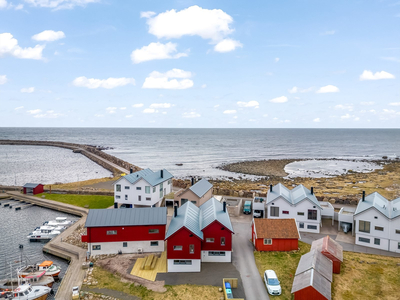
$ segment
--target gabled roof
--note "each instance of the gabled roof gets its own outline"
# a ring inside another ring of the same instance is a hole
[[[256,229],[257,238],[282,239],[299,239],[299,235],[295,219],[254,219],[254,222]]]
[[[304,255],[302,255],[295,273],[296,276],[308,270],[314,269],[332,283],[332,278],[333,262],[318,251],[316,250],[312,250]]]
[[[205,179],[202,179],[189,188],[192,192],[200,198],[210,190],[213,186],[212,184]]]
[[[322,209],[317,199],[314,194],[311,194],[310,190],[309,190],[301,184],[291,190],[290,190],[280,183],[272,187],[272,193],[271,190],[268,191],[266,204],[270,203],[280,197],[284,198],[288,202],[292,205],[296,205],[302,201],[307,199],[313,203],[319,208]]]
[[[328,253],[342,262],[343,262],[343,247],[337,242],[328,236],[324,236],[326,237],[313,241],[311,246],[311,250],[316,250],[323,253]]]
[[[388,218],[392,219],[400,215],[400,198],[390,201],[378,193],[375,192],[367,196],[366,196],[364,201],[361,199],[358,204],[356,210],[354,214],[355,215],[359,214],[371,208],[374,208]]]
[[[200,220],[200,208],[193,204],[193,203],[189,201],[177,209],[177,216],[172,218],[165,238],[167,239],[179,230],[184,227],[190,231],[201,239],[203,239],[203,233],[200,228],[199,224]]]
[[[173,178],[173,175],[165,169],[154,172],[151,169],[147,168],[124,176],[120,178],[124,178],[133,184],[140,180],[140,179],[144,179],[147,182],[152,186],[156,186],[161,183]],[[163,171],[163,177],[161,177],[161,171]],[[113,184],[115,184],[120,180],[118,180]]]
[[[167,221],[167,207],[151,207],[149,208],[140,208],[118,209],[90,209],[86,220],[85,227],[100,227],[123,226],[157,225],[166,225]]]
[[[213,197],[200,206],[200,229],[202,230],[208,226],[215,221],[217,221],[228,229],[233,233],[233,227],[230,220],[229,214],[227,211],[223,212],[223,204],[219,201]]]
[[[41,184],[33,183],[27,183],[22,187],[27,188],[35,188],[39,185]]]
[[[331,282],[324,277],[316,271],[314,269],[310,269],[300,274],[295,276],[292,288],[291,293],[294,293],[310,286],[311,286],[327,299],[331,300]]]

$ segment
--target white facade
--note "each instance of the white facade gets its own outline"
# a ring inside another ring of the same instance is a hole
[[[132,205],[132,207],[154,206],[159,207],[161,201],[165,195],[169,194],[172,190],[172,179],[167,180],[155,186],[150,185],[145,179],[141,179],[133,184],[131,183],[123,177],[114,184],[114,202],[121,204],[127,204]]]
[[[306,232],[319,233],[321,225],[321,208],[311,201],[306,199],[300,202],[295,205],[290,204],[287,200],[282,197],[279,197],[274,200],[266,204],[266,217],[273,219],[282,219],[295,218],[297,226],[299,231]],[[314,212],[315,220],[308,218],[309,210]],[[274,214],[273,210],[278,212],[278,216],[272,215]]]
[[[164,252],[164,240],[156,240],[154,241],[139,241],[117,242],[110,242],[92,243],[88,243],[88,251],[93,255],[112,254],[117,254],[120,250],[122,254],[129,253],[133,253],[144,252],[142,253],[151,252]],[[154,245],[156,241],[159,245]],[[123,246],[126,242],[126,247]]]
[[[231,262],[231,251],[201,251],[202,253],[202,257],[201,261],[204,262]]]
[[[201,270],[201,260],[199,259],[193,259],[189,260],[181,259],[182,260],[176,259],[168,259],[168,272],[200,272]]]

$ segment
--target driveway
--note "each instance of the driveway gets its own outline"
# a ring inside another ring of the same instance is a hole
[[[232,222],[235,234],[233,236],[233,254],[232,261],[234,265],[240,273],[246,297],[249,300],[269,300],[266,288],[256,266],[253,251],[253,246],[250,241],[251,237],[251,227],[250,223],[240,223]]]

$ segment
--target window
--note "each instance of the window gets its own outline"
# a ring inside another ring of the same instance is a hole
[[[279,207],[271,207],[270,210],[270,216],[277,217],[279,217]]]
[[[370,243],[370,239],[361,237],[359,237],[359,241],[361,242]]]
[[[92,248],[92,250],[101,250],[101,245],[93,245]]]
[[[138,195],[138,201],[141,201],[141,195]]]
[[[191,202],[197,206],[197,201],[191,201]]]
[[[149,229],[149,231],[147,232],[152,233],[159,233],[159,229]]]
[[[375,230],[380,231],[384,231],[384,227],[376,226],[375,225]]]
[[[168,185],[170,185],[172,181],[173,180],[168,180]]]
[[[304,223],[299,223],[299,228],[304,228]]]
[[[400,234],[400,230],[398,229],[396,229],[395,232],[396,234]]]
[[[110,230],[112,231],[107,231],[107,235],[117,235],[117,230]]]
[[[126,189],[124,190],[129,190],[131,188],[128,186],[123,187]]]
[[[181,201],[181,206],[187,202],[188,202],[188,199],[182,198]]]
[[[316,230],[317,230],[317,226],[315,225],[307,225],[307,229]]]
[[[146,201],[151,201],[151,197],[146,197]]]
[[[190,244],[189,247],[189,252],[190,254],[194,254],[194,244]]]
[[[151,241],[150,244],[150,246],[158,246],[159,244],[159,242],[157,241]]]
[[[121,185],[117,184],[116,187],[116,191],[119,192],[121,191]]]
[[[127,247],[128,242],[127,244],[127,242],[123,242],[123,247]]]
[[[125,195],[125,200],[128,200],[128,195]]]
[[[179,245],[177,246],[173,246],[173,250],[176,251],[182,251],[183,247],[184,246]]]
[[[164,197],[163,196],[163,183],[161,183],[160,186],[160,191],[159,189],[160,193],[160,198]]]
[[[214,238],[206,238],[206,243],[214,243]]]
[[[116,195],[116,199],[120,199],[120,195]]]
[[[289,211],[282,211],[282,214],[289,214]]]
[[[209,251],[208,254],[208,256],[225,256],[225,252],[223,251]]]
[[[156,191],[156,187],[153,187],[153,193],[157,192]]]
[[[398,249],[400,249],[400,242],[398,242]]]
[[[311,220],[317,220],[317,210],[308,210],[308,219]]]
[[[359,231],[361,232],[370,233],[370,222],[366,221],[361,221],[360,219],[359,224]]]
[[[272,239],[264,239],[264,245],[272,245]]]
[[[141,190],[141,187],[136,187],[136,190]]]
[[[221,246],[225,246],[225,237],[221,237]]]
[[[150,194],[150,186],[146,186],[145,189],[145,193]]]
[[[374,238],[374,244],[376,245],[380,245],[380,239],[378,238]]]
[[[297,212],[297,215],[300,216],[304,216],[304,212]]]
[[[174,265],[192,265],[192,260],[174,260]]]

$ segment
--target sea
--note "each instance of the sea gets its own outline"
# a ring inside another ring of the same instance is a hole
[[[195,176],[217,179],[241,176],[216,168],[219,165],[238,161],[289,158],[330,158],[350,160],[371,160],[380,159],[384,156],[395,158],[400,155],[400,129],[196,129],[174,128],[0,128],[0,139],[38,140],[59,141],[103,146],[113,148],[106,152],[140,167],[156,170],[164,168],[171,172],[176,178],[185,178]],[[66,149],[36,146],[0,146],[0,185],[22,185],[28,182],[54,183],[59,182],[71,182],[110,176],[109,172],[83,156]]]

